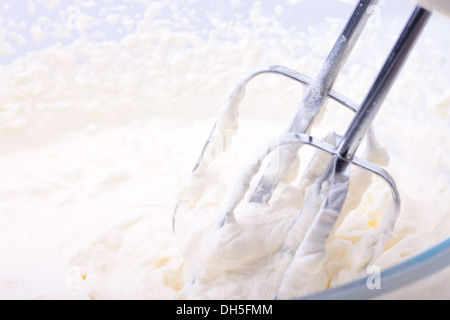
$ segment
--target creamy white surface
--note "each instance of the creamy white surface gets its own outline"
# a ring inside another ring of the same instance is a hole
[[[183,298],[272,298],[284,273],[285,259],[279,249],[291,240],[288,235],[291,220],[303,205],[302,185],[285,185],[280,199],[264,210],[249,204],[240,205],[235,213],[239,223],[214,232],[219,216],[218,201],[226,196],[252,149],[284,131],[303,93],[298,85],[288,80],[270,76],[250,83],[240,112],[238,133],[234,142],[235,154],[220,163],[221,176],[219,180],[210,175],[192,181],[194,188],[183,189],[192,206],[184,231],[174,236],[172,232],[172,214],[179,190],[194,165],[219,111],[231,89],[243,74],[263,65],[282,64],[313,76],[344,21],[326,21],[304,33],[284,28],[256,4],[250,12],[248,24],[230,23],[211,17],[211,30],[201,35],[188,27],[195,19],[176,26],[155,15],[164,5],[155,4],[148,9],[134,32],[119,42],[98,42],[84,36],[68,46],[56,45],[28,55],[0,68],[0,94],[2,105],[0,116],[0,142],[2,146],[0,194],[0,298],[178,299]],[[388,169],[396,180],[403,200],[401,214],[385,250],[373,264],[385,268],[415,255],[446,238],[450,230],[450,161],[449,157],[450,99],[445,70],[449,70],[448,36],[433,32],[449,22],[437,18],[422,39],[374,125],[381,147],[386,146],[390,159]],[[339,285],[365,274],[360,272],[368,239],[381,222],[389,193],[382,182],[376,181],[364,196],[357,210],[350,211],[327,246],[327,257],[323,267],[300,293],[312,292]],[[393,41],[403,22],[393,22],[390,36],[370,27],[335,87],[358,101],[362,98],[390,46],[375,54],[367,43]],[[351,114],[330,103],[321,125],[313,133],[322,137],[331,130],[343,131]],[[438,297],[450,297],[447,285],[437,281],[421,284]],[[198,282],[190,287],[191,273],[199,264]],[[204,232],[213,232],[205,242],[196,238]],[[368,53],[372,54],[370,62],[362,58]]]

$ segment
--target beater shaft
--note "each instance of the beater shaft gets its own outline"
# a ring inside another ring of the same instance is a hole
[[[297,261],[305,261],[312,256],[326,257],[326,243],[338,220],[345,202],[350,182],[350,165],[353,161],[354,155],[377,113],[395,81],[419,36],[430,18],[431,13],[420,7],[416,7],[408,22],[368,94],[357,112],[344,136],[341,140],[327,168],[320,179],[318,185],[320,190],[324,184],[328,186],[327,195],[321,206],[313,224],[306,234],[305,238],[296,251],[294,262],[292,262],[285,275],[275,298],[282,298],[289,295],[292,290],[304,287],[304,278],[309,279],[310,275],[299,277],[303,270],[303,264]],[[386,236],[383,241],[377,241],[375,258],[380,250],[384,248]],[[398,195],[393,192],[393,198],[399,204]]]
[[[338,149],[338,156],[343,159],[348,160],[352,159],[358,147],[365,135],[382,104],[393,85],[400,71],[407,59],[411,50],[431,16],[430,12],[420,7],[416,7],[410,19],[404,29],[373,85],[355,116],[346,133]]]
[[[308,88],[308,92],[305,98],[300,105],[294,118],[287,130],[287,133],[304,133],[310,130],[314,121],[330,91],[339,73],[355,45],[360,35],[378,0],[360,0],[353,12],[346,25],[334,45],[317,76]],[[275,169],[271,168],[266,171],[259,182],[249,202],[264,204],[270,200],[272,194],[279,182],[285,174],[291,161],[295,156],[299,149],[298,145],[281,146],[279,154],[281,160],[275,164],[271,162],[268,166],[279,166]],[[267,172],[276,172],[276,174],[268,174]]]

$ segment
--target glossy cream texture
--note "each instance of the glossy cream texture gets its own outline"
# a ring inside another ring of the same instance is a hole
[[[91,299],[272,298],[277,292],[283,297],[311,293],[342,284],[366,274],[367,249],[386,212],[389,193],[383,182],[355,170],[352,177],[353,191],[347,210],[326,246],[326,256],[320,263],[302,264],[303,285],[288,280],[282,295],[278,290],[293,256],[291,248],[297,248],[310,218],[306,213],[295,220],[304,204],[314,213],[315,195],[307,186],[314,182],[290,177],[281,184],[273,201],[265,208],[243,202],[235,211],[236,222],[217,230],[224,204],[245,166],[260,146],[286,129],[304,92],[297,83],[275,76],[261,76],[249,84],[239,112],[239,123],[221,134],[229,138],[235,132],[232,145],[203,175],[189,176],[222,106],[241,77],[257,67],[272,64],[281,64],[314,76],[344,22],[340,20],[325,20],[305,31],[284,27],[280,20],[292,6],[278,7],[275,13],[266,11],[256,2],[245,16],[230,22],[219,15],[210,15],[208,28],[199,33],[195,14],[174,5],[152,4],[135,23],[136,29],[120,41],[98,41],[89,37],[89,28],[81,30],[79,39],[68,45],[56,45],[29,54],[1,67],[0,86],[0,143],[2,147],[0,194],[0,297],[32,299],[61,298]],[[436,18],[432,22],[375,122],[376,143],[372,148],[362,147],[360,152],[385,167],[396,179],[402,198],[402,208],[391,237],[380,257],[370,265],[386,268],[413,256],[445,239],[450,231],[450,161],[449,157],[450,97],[445,75],[449,69],[447,35],[438,34],[447,21]],[[376,26],[369,27],[334,87],[359,102],[364,95],[406,16],[385,26],[393,31],[388,35]],[[351,116],[350,112],[330,102],[313,134],[322,139],[332,130],[343,133]],[[434,297],[449,297],[448,285],[442,285],[443,281],[426,282],[408,292],[431,292]],[[175,205],[181,198],[184,207],[177,214],[174,235],[172,216]],[[311,150],[305,147],[301,159],[311,156]],[[294,165],[304,169],[309,162],[305,160]],[[369,43],[380,42],[379,54]],[[159,13],[171,12],[171,18],[163,18]],[[328,159],[316,158],[322,165]]]

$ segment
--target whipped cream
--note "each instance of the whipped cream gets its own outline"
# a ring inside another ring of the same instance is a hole
[[[47,10],[59,10],[61,20],[40,20],[35,26],[9,22],[4,54],[14,53],[15,34],[28,27],[37,40],[52,36],[64,41],[35,51],[0,66],[0,124],[1,162],[0,205],[0,297],[27,299],[194,299],[211,298],[272,299],[276,294],[284,298],[311,293],[335,287],[366,275],[365,266],[369,263],[382,269],[395,265],[447,238],[450,226],[450,162],[449,158],[450,98],[446,77],[449,67],[447,34],[442,32],[449,21],[434,16],[373,126],[376,139],[367,141],[360,154],[385,167],[395,178],[402,197],[402,208],[390,238],[374,262],[370,250],[383,223],[391,192],[382,181],[357,169],[352,171],[349,195],[341,218],[326,246],[326,256],[295,260],[293,250],[299,246],[317,210],[314,182],[329,158],[304,147],[290,172],[295,173],[280,184],[275,197],[266,208],[240,200],[230,220],[219,228],[228,199],[232,199],[242,173],[259,148],[284,132],[304,94],[299,84],[276,76],[262,76],[248,84],[238,113],[224,115],[218,136],[233,138],[230,145],[213,144],[211,150],[226,150],[222,155],[208,154],[208,165],[190,175],[224,102],[241,76],[264,65],[281,64],[314,77],[345,20],[323,19],[305,30],[283,24],[295,4],[278,4],[274,12],[260,2],[242,4],[244,14],[230,21],[225,11],[217,9],[215,15],[192,10],[184,4],[151,3],[134,16],[117,7],[95,17],[88,3],[77,2],[70,10],[55,2]],[[409,13],[403,11],[401,16],[378,25],[370,25],[338,78],[335,89],[361,101]],[[330,101],[320,116],[322,122],[310,132],[317,138],[325,138],[331,130],[342,134],[353,114]],[[431,292],[434,297],[449,297],[448,280],[426,282],[408,292]],[[108,41],[95,27],[102,23],[128,30],[120,40]],[[79,34],[73,42],[64,42],[70,32]],[[173,221],[174,207],[181,202],[182,206]],[[295,174],[307,170],[307,180]],[[287,271],[292,261],[303,262],[298,265]],[[302,274],[298,283],[288,277]],[[308,169],[309,158],[315,160]]]

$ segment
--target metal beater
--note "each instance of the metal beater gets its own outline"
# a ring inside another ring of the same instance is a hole
[[[305,255],[326,255],[325,250],[326,243],[338,219],[347,196],[350,182],[350,164],[356,165],[382,178],[390,188],[392,197],[391,205],[378,232],[382,235],[374,246],[372,254],[374,260],[382,251],[400,210],[400,197],[394,180],[386,170],[364,159],[355,156],[357,149],[370,130],[371,124],[394,83],[408,56],[430,17],[430,12],[418,6],[415,9],[368,93],[360,106],[332,89],[335,80],[357,41],[378,0],[360,0],[356,6],[351,16],[324,63],[317,77],[312,79],[291,69],[279,66],[273,66],[257,70],[246,77],[238,84],[232,93],[229,100],[222,109],[215,126],[193,170],[193,175],[209,165],[205,159],[210,157],[212,146],[226,141],[217,141],[218,131],[236,127],[239,102],[243,99],[247,83],[260,74],[273,73],[282,75],[307,85],[308,92],[299,107],[297,113],[284,134],[270,142],[263,148],[256,162],[250,164],[236,184],[236,188],[224,207],[217,229],[228,223],[235,223],[234,211],[249,190],[250,182],[260,169],[262,162],[273,150],[277,150],[279,158],[275,165],[271,162],[263,175],[255,189],[251,191],[250,201],[264,205],[268,203],[275,189],[289,169],[289,164],[298,153],[300,147],[306,144],[329,153],[331,158],[325,171],[320,175],[315,183],[319,191],[326,194],[310,228],[297,248],[293,248],[295,257]],[[356,113],[343,137],[334,133],[334,143],[329,143],[308,135],[321,108],[327,98],[332,98]],[[285,274],[279,290],[275,297],[280,298],[289,296],[289,288],[296,287],[296,267],[292,264]],[[177,232],[177,205],[173,217],[173,229]]]

